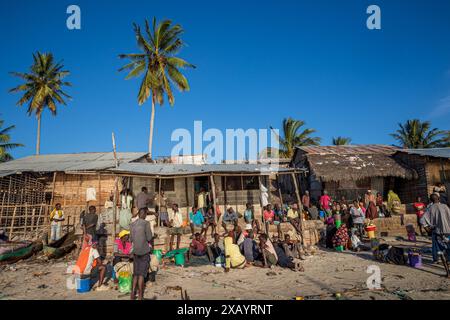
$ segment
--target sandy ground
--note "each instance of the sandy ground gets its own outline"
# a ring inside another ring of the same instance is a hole
[[[240,270],[232,270],[228,273],[211,265],[205,265],[206,261],[200,258],[192,261],[190,265],[183,268],[169,264],[159,271],[156,283],[148,283],[145,295],[146,299],[181,299],[180,291],[176,287],[182,287],[191,299],[230,299],[234,300],[255,299],[293,299],[300,296],[306,299],[336,299],[336,293],[340,293],[340,299],[364,299],[368,300],[391,299],[450,299],[450,279],[444,278],[445,272],[442,265],[431,265],[429,251],[430,241],[422,238],[415,244],[385,238],[391,244],[420,247],[427,251],[424,257],[424,265],[421,269],[380,263],[373,260],[370,252],[348,252],[340,253],[320,248],[304,262],[305,272],[297,272],[277,267],[270,269],[251,267]],[[0,267],[0,299],[128,299],[129,295],[124,295],[113,289],[108,291],[79,294],[74,290],[67,289],[67,267],[74,262],[66,258],[61,260],[46,262],[39,259],[33,259],[8,266]],[[380,267],[382,279],[382,290],[367,290],[366,281],[369,276],[366,272],[369,265],[376,265]]]

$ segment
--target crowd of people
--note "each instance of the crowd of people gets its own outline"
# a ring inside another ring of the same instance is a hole
[[[330,248],[342,247],[355,250],[371,249],[361,241],[365,234],[365,226],[368,221],[381,217],[387,217],[400,212],[400,198],[390,189],[385,202],[381,194],[368,190],[365,195],[349,202],[343,197],[338,200],[333,200],[325,190],[318,200],[312,200],[307,190],[301,200],[303,210],[299,210],[298,203],[266,205],[262,208],[261,219],[257,218],[252,204],[248,202],[242,215],[230,206],[222,215],[219,208],[211,206],[210,195],[203,190],[199,193],[196,206],[192,207],[186,219],[175,202],[170,204],[163,191],[152,196],[144,186],[135,199],[129,190],[123,190],[121,206],[118,214],[116,230],[118,237],[114,243],[113,259],[106,259],[106,251],[103,247],[108,230],[108,222],[111,222],[111,203],[105,203],[105,212],[97,215],[95,206],[90,206],[87,212],[83,212],[81,217],[82,245],[77,263],[78,273],[95,278],[97,290],[109,290],[105,283],[111,279],[117,283],[117,275],[123,267],[128,269],[133,275],[131,299],[143,298],[145,282],[149,280],[154,281],[159,261],[154,253],[155,229],[157,225],[168,228],[169,240],[169,252],[180,250],[181,238],[189,229],[191,240],[186,252],[186,258],[188,263],[195,257],[205,257],[211,264],[223,267],[226,271],[253,266],[269,268],[276,265],[298,271],[303,270],[301,262],[307,255],[302,244],[301,233],[301,220],[322,220],[326,225],[325,245]],[[430,196],[431,203],[427,205],[420,198],[413,204],[421,227],[420,232],[432,230],[433,248],[433,259],[437,258],[437,252],[442,249],[442,238],[450,233],[450,212],[441,193],[437,192]],[[64,218],[61,206],[57,205],[51,215],[52,225],[52,239],[58,239],[58,225]],[[296,233],[283,233],[281,226],[285,223],[291,224]],[[269,236],[270,225],[276,226],[276,232]],[[207,241],[209,233],[211,240]]]

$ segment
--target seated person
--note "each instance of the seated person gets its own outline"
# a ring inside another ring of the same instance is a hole
[[[241,246],[245,239],[248,235],[250,231],[253,231],[253,229],[251,225],[250,224],[246,224],[245,229],[243,232],[240,227],[241,226],[236,226],[235,228],[236,232],[235,241],[238,246]]]
[[[255,266],[259,266],[261,267],[268,268],[273,266],[277,264],[278,257],[272,243],[268,238],[266,234],[261,234],[259,237],[259,253],[258,258],[254,263]]]
[[[100,255],[97,249],[97,242],[93,241],[91,245],[86,245],[81,251],[75,266],[71,273],[79,274],[81,278],[90,278],[96,280],[98,277],[98,286],[96,282],[95,282],[93,287],[97,286],[96,290],[99,291],[109,290],[108,286],[104,285],[104,281],[107,269],[105,265],[103,265]]]
[[[206,213],[205,220],[205,224],[204,235],[206,238],[208,229],[211,225],[211,237],[213,237],[216,232],[217,223],[216,222],[215,218],[214,209],[211,207],[209,207]]]
[[[254,230],[255,228],[257,233],[259,233],[260,229],[260,225],[258,220],[254,218],[254,209],[252,204],[248,203],[246,205],[246,209],[244,212],[244,220],[246,224],[250,224]]]
[[[276,203],[273,210],[274,211],[274,215],[275,221],[283,222],[287,221],[286,211],[284,211],[280,204]]]
[[[299,261],[295,258],[291,257],[286,254],[281,241],[277,240],[278,241],[275,241],[274,249],[276,253],[277,259],[277,263],[280,267],[284,268],[288,268],[294,270],[298,270],[296,269],[300,267]]]
[[[249,230],[247,235],[240,246],[241,250],[244,254],[247,264],[251,264],[257,259],[259,254],[256,241],[254,239],[254,234],[253,230]]]
[[[241,253],[239,248],[240,247],[233,243],[233,235],[231,231],[230,231],[228,235],[224,239],[225,262],[225,272],[229,272],[230,268],[244,268],[246,265],[246,260],[245,258]]]
[[[295,242],[291,239],[289,234],[284,235],[284,239],[285,240],[280,243],[288,257],[304,260],[303,251],[300,243]]]
[[[201,233],[205,232],[204,231],[204,224],[205,220],[202,213],[198,208],[194,206],[189,214],[189,219],[191,231],[192,235],[191,234],[191,239],[195,238],[194,237],[195,229],[193,228],[197,227],[201,228]]]
[[[207,253],[206,242],[205,240],[199,232],[195,233],[194,238],[191,243],[189,249],[187,253],[187,262],[189,262],[191,256],[205,256]]]
[[[308,207],[308,210],[309,216],[311,220],[318,220],[319,218],[319,212],[317,206],[314,204],[313,203],[309,209]]]
[[[220,235],[216,232],[213,237],[214,239],[213,243],[207,247],[207,251],[210,261],[216,263],[216,264],[225,262],[224,261],[224,244],[223,240],[220,239]]]
[[[119,238],[116,239],[114,244],[113,265],[115,265],[119,262],[124,261],[129,261],[131,257],[131,254],[132,244],[129,240],[130,231],[126,230],[122,230],[119,234]]]
[[[298,204],[296,203],[292,203],[292,204],[289,210],[288,209],[287,217],[288,221],[293,225],[297,232],[301,233],[300,222],[301,224],[300,220],[301,216],[299,211]]]
[[[231,225],[233,226],[237,225],[238,220],[238,216],[232,207],[229,207],[224,214],[222,218],[222,226],[225,231],[224,236],[227,235],[228,231],[227,229],[227,225]]]

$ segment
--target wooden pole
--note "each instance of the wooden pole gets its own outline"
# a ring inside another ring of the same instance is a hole
[[[227,176],[224,176],[224,183],[223,187],[224,193],[224,211],[226,211],[228,207],[227,190]]]
[[[296,195],[298,204],[299,212],[300,228],[302,232],[303,230],[303,207],[301,201],[300,195],[298,187],[297,180],[294,173],[292,173],[291,176],[293,180]],[[303,236],[302,234],[302,238],[303,240]]]
[[[10,228],[9,236],[9,240],[11,240],[11,238],[12,234],[15,221],[16,211],[17,211],[17,207],[14,207],[14,209],[11,223]]]
[[[119,176],[115,175],[114,189],[113,202],[114,203],[113,210],[113,229],[112,242],[113,244],[117,233],[116,226],[117,205],[117,201],[118,181],[118,177]],[[116,146],[114,133],[112,133],[112,138],[113,152],[115,163],[115,167],[118,168],[119,164],[117,157],[116,150]]]
[[[258,185],[260,192],[259,200],[260,204],[260,208],[262,221],[264,225],[264,228],[266,228],[266,222],[264,218],[264,213],[262,199],[262,195],[261,186],[262,184],[261,177],[259,174],[258,179],[258,181],[259,185]],[[268,227],[266,230],[268,237]]]
[[[282,191],[281,190],[280,185],[279,176],[278,174],[276,175],[277,181],[277,187],[279,195],[281,206],[283,205]]]
[[[25,214],[24,229],[24,237],[26,234],[28,223],[27,223],[28,221],[28,208],[26,205],[25,210]]]
[[[160,224],[160,220],[161,204],[161,178],[159,178],[158,181],[158,216],[157,225],[159,228]]]
[[[39,225],[41,218],[42,210],[44,205],[42,204],[40,207],[38,217],[38,219],[36,223],[36,229],[35,238],[37,238],[39,229]]]
[[[214,178],[214,177],[211,173],[210,178],[211,182],[210,182],[212,194],[213,199],[212,200],[214,215],[214,220],[217,225],[217,212],[216,194]]]

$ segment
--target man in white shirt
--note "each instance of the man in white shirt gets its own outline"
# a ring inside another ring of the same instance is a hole
[[[173,204],[172,207],[172,212],[169,213],[169,224],[170,242],[169,251],[172,251],[173,247],[173,243],[175,235],[177,236],[177,244],[176,249],[179,249],[180,246],[181,236],[183,233],[183,217],[180,211],[179,212],[178,204]]]

